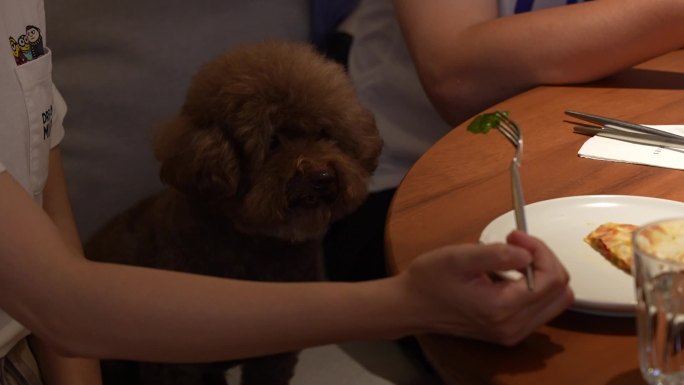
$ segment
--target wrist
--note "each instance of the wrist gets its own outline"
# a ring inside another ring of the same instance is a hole
[[[411,289],[406,274],[402,274],[374,282],[378,286],[374,290],[379,296],[377,303],[382,304],[384,317],[389,322],[392,327],[387,327],[388,334],[383,338],[392,339],[434,331],[430,308],[421,294]]]

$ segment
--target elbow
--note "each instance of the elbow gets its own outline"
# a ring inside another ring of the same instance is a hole
[[[467,117],[465,111],[468,109],[466,95],[462,95],[460,90],[461,84],[455,82],[453,83],[444,83],[440,85],[431,86],[426,92],[433,106],[440,116],[451,126],[455,126],[461,123]]]
[[[464,66],[462,70],[458,68],[421,76],[421,80],[426,94],[435,109],[448,124],[454,127],[507,99],[527,90],[538,84],[531,78],[535,75],[531,74],[516,76],[518,72],[505,71],[503,75],[485,68],[472,69]]]
[[[420,82],[427,97],[435,110],[446,123],[452,127],[457,126],[476,114],[498,102],[497,98],[504,87],[496,75],[491,73],[488,69],[463,60],[439,60],[436,55],[432,55],[433,60],[416,61],[416,69],[418,73]]]
[[[461,77],[444,75],[442,76],[433,76],[422,81],[423,87],[427,96],[435,110],[446,123],[453,127],[460,124],[476,113],[487,107],[480,99],[480,95],[472,90],[473,82]]]

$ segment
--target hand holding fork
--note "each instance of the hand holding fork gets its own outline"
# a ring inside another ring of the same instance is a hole
[[[482,115],[476,119],[468,130],[475,132],[482,132],[486,133],[490,128],[495,128],[505,136],[509,140],[516,150],[510,166],[511,174],[513,203],[517,230],[527,233],[527,228],[524,208],[525,203],[520,175],[520,170],[523,147],[523,137],[522,132],[519,127],[513,120],[508,117],[508,112],[497,111],[493,113]],[[528,265],[526,269],[525,276],[529,291],[533,290],[534,286],[533,265]]]

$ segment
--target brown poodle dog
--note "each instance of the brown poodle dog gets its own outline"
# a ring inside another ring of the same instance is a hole
[[[367,196],[367,180],[375,168],[382,145],[372,115],[358,103],[352,84],[342,67],[318,54],[308,45],[301,43],[272,42],[246,46],[223,55],[203,66],[194,78],[181,111],[175,118],[161,127],[158,133],[155,154],[161,162],[161,178],[170,188],[143,201],[117,217],[94,236],[86,246],[86,254],[90,259],[232,278],[265,281],[310,281],[322,279],[321,241],[330,223],[355,210]],[[294,371],[297,356],[295,352],[228,363],[175,365],[110,361],[103,364],[107,383],[144,384],[225,384],[223,372],[229,365],[242,364],[243,385],[275,385],[288,383]]]

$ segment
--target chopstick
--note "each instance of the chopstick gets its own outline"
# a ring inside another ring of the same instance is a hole
[[[615,129],[609,127],[603,128],[581,125],[576,125],[573,132],[591,136],[596,135],[635,143],[681,149],[684,149],[684,137],[678,136],[677,139],[664,137],[660,135],[638,133],[634,132],[628,132],[623,130]]]
[[[592,114],[567,110],[564,114],[586,121],[597,124],[606,128],[607,129],[614,129],[615,131],[632,132],[636,132],[679,140],[684,140],[682,136],[651,127],[646,126],[634,123]]]

